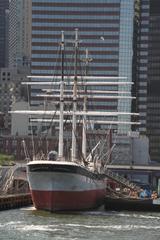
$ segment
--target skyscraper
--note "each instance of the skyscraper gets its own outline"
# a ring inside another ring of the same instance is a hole
[[[11,0],[9,6],[9,67],[26,66],[30,65],[31,53],[31,11],[32,1],[30,0]]]
[[[141,120],[140,133],[145,134],[149,137],[149,144],[150,154],[151,160],[156,161],[160,161],[160,93],[159,89],[160,85],[160,30],[159,26],[160,24],[160,17],[159,0],[142,0],[140,7],[140,22],[139,27],[138,46],[137,69],[137,84],[138,102],[137,106],[140,113],[140,122]]]
[[[6,32],[7,34],[6,28],[8,27],[7,22],[7,18],[8,14],[7,10],[9,7],[9,0],[1,0],[0,3],[0,68],[5,67],[7,60],[7,47],[9,46],[6,46],[8,41],[7,36]]]
[[[62,29],[65,33],[65,40],[73,40],[75,27],[79,29],[79,33],[81,41],[82,51],[85,55],[85,48],[87,47],[93,60],[89,68],[89,75],[96,76],[120,76],[127,77],[127,81],[132,81],[132,66],[133,44],[133,34],[135,5],[133,0],[83,0],[68,1],[62,0],[33,0],[32,3],[32,74],[37,75],[54,75],[54,68],[60,70],[60,59],[57,60],[57,51]],[[118,101],[112,100],[105,101],[99,108],[122,111],[130,111],[131,107],[131,100],[122,99]],[[67,54],[67,61],[71,66],[71,71],[73,75],[73,63],[71,60],[72,51],[71,49],[72,43],[66,43],[70,50],[66,50]],[[116,90],[127,90],[131,91],[131,87],[112,87],[109,89]],[[118,126],[119,130],[126,132],[130,130],[130,126],[124,126]],[[118,116],[118,120],[130,120],[130,117],[122,116],[124,117]]]
[[[150,9],[149,30],[149,35],[148,62],[148,85],[147,114],[147,135],[149,136],[150,144],[150,153],[151,159],[156,161],[160,161],[160,90],[159,92],[160,84],[160,16],[159,1],[155,0],[151,1],[150,2]]]

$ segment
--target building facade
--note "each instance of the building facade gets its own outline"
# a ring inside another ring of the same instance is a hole
[[[150,2],[150,12],[149,27],[148,60],[148,85],[147,90],[148,88],[147,103],[147,134],[150,140],[150,151],[151,159],[154,161],[160,161],[160,93],[159,89],[160,85],[160,16],[159,1],[155,0],[151,1]]]
[[[89,54],[93,59],[93,60],[89,67],[89,76],[113,76],[128,77],[124,81],[132,82],[133,33],[135,9],[135,1],[131,0],[80,0],[71,1],[59,0],[32,0],[32,75],[55,75],[55,69],[60,71],[61,67],[60,58],[57,57],[57,52],[61,38],[61,31],[63,30],[67,41],[66,52],[66,56],[67,63],[70,67],[70,74],[73,75],[74,69],[72,57],[73,53],[72,47],[74,38],[74,32],[77,27],[79,31],[79,37],[82,42],[80,44],[83,55],[85,58],[85,49],[88,48]],[[105,110],[116,111],[131,111],[131,100],[127,99],[115,100],[111,99],[103,102],[94,102],[94,105],[103,111]],[[131,93],[131,86],[117,86],[109,86],[107,90],[128,91]],[[117,126],[118,131],[126,133],[131,129],[130,125]],[[125,121],[130,121],[130,116],[119,116],[114,120]],[[37,92],[37,88],[32,91],[32,96],[34,96],[34,90]],[[65,66],[66,74],[68,74],[66,64]]]
[[[30,0],[11,0],[9,6],[9,67],[16,67],[21,66],[19,67],[26,66],[30,66],[31,54],[31,13],[32,1]]]
[[[160,19],[159,0],[142,0],[140,3],[139,33],[138,37],[137,68],[136,76],[137,82],[137,109],[140,113],[140,119],[141,123],[140,130],[141,134],[145,134],[149,137],[149,142],[150,156],[152,161],[160,161],[160,98],[160,93],[159,89],[160,83],[160,27]]]
[[[9,0],[1,0],[0,3],[0,68],[5,67],[6,67],[7,63],[8,49],[8,38],[7,34],[8,26],[8,14],[9,4]]]
[[[1,68],[0,71],[0,112],[2,113],[3,119],[3,123],[1,123],[0,129],[3,130],[4,133],[11,133],[11,115],[9,112],[11,109],[13,103],[17,101],[24,100],[26,100],[27,96],[25,93],[25,90],[21,84],[22,80],[23,82],[27,80],[27,74],[29,74],[28,69],[17,70],[16,68]]]

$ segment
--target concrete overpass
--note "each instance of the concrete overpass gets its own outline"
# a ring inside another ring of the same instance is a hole
[[[142,171],[150,171],[154,172],[155,171],[159,171],[160,173],[160,165],[120,165],[114,164],[116,165],[110,164],[112,165],[107,165],[107,169],[116,170],[134,170],[139,171],[137,170]]]

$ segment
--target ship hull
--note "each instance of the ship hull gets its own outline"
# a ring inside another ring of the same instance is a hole
[[[33,201],[35,208],[40,210],[57,211],[78,211],[92,209],[96,208],[103,204],[105,196],[106,189],[104,176],[99,174],[95,174],[76,164],[71,163],[69,164],[59,162],[50,162],[46,161],[45,163],[32,162],[28,164],[28,175],[29,183]]]

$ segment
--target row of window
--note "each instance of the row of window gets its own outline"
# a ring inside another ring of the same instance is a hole
[[[86,0],[79,0],[81,1],[77,0],[78,1],[74,0],[45,0],[45,4],[46,3],[57,3],[55,2],[60,3],[69,3],[67,2],[73,3],[77,3],[75,2],[80,3],[78,2],[82,3],[86,3]],[[101,3],[103,3],[114,4],[112,3],[117,4],[115,3],[119,4],[121,0],[97,0],[99,1],[95,0],[90,0],[90,1],[88,0],[87,3],[98,3],[96,2]],[[42,3],[43,5],[44,1],[44,0],[32,0],[33,5],[34,7],[34,3]]]
[[[10,81],[10,78],[2,78],[2,81]]]
[[[114,55],[118,55],[118,49],[117,47],[111,48],[113,47],[106,48],[108,47],[102,48],[98,47],[95,49],[96,48],[92,49],[93,52],[94,49],[94,55],[98,56],[98,55],[100,56],[104,54],[100,53],[102,54],[99,54],[100,50],[104,52],[105,51],[107,55],[107,51],[111,52],[113,56]],[[55,46],[32,46],[32,50],[42,50],[51,51],[56,50],[57,52],[57,47]],[[69,50],[73,50],[73,48],[71,48],[67,47],[68,52]],[[105,56],[108,57],[110,58],[110,56]],[[90,48],[89,52],[91,50],[91,49]]]
[[[51,59],[55,58],[56,61],[56,59],[57,58],[53,57],[53,53],[52,52],[53,48],[51,47],[48,49],[48,46],[47,49],[45,48],[46,51],[50,50],[52,51],[48,54],[43,53],[41,54],[42,53],[38,54],[32,54],[32,58],[34,62],[34,58],[39,58],[48,59],[52,58]],[[106,59],[104,60],[111,59],[109,60],[113,59],[113,61],[118,59],[118,53],[117,55],[113,55],[109,54],[103,55],[99,54],[98,56],[98,54],[94,54],[94,56],[93,61],[97,59],[99,60],[102,59]],[[105,51],[116,51],[114,50],[118,51],[118,49],[116,48],[109,47],[111,48],[105,48]],[[73,58],[73,55],[69,54],[66,54],[67,58]],[[92,54],[89,53],[90,57],[92,57]],[[101,50],[99,49],[98,49],[99,51]],[[41,50],[43,49],[42,47]],[[83,56],[85,53],[84,51],[84,53]]]
[[[61,35],[61,31],[55,31],[54,29],[52,30],[42,29],[44,30],[34,30],[34,26],[33,28],[32,32],[33,36],[34,34],[49,35],[53,35],[53,37],[56,35],[60,36]],[[96,30],[96,34],[95,31],[91,32],[90,30],[90,32],[84,31],[80,31],[80,35],[84,35],[83,36],[84,39],[86,35],[86,38],[88,38],[88,36],[93,36],[94,39],[98,37],[96,36],[100,36],[102,35],[102,31],[97,29]],[[106,31],[103,33],[104,37],[107,36],[115,36],[119,35],[119,32],[118,31],[108,32]],[[73,35],[73,31],[67,31],[65,34],[66,37]]]
[[[101,63],[103,62],[96,63],[92,62],[92,68],[94,66],[99,67],[97,66],[104,67],[102,66],[107,67],[117,67],[118,69],[118,63]],[[39,61],[41,62],[35,61],[37,62],[32,62],[32,66],[53,66],[54,64],[54,62],[51,62],[47,61],[49,62],[45,62]]]
[[[32,10],[35,17],[37,13],[38,15],[38,12],[48,16],[49,16],[52,12],[55,17],[55,13],[59,18],[62,14],[63,15],[67,16],[68,14],[65,15],[66,8],[68,13],[70,12],[72,16],[78,14],[79,13],[81,14],[82,9],[84,13],[89,13],[89,15],[93,13],[94,15],[94,13],[98,16],[104,16],[108,17],[107,14],[108,13],[109,13],[108,16],[111,13],[113,13],[113,16],[112,15],[111,19],[118,19],[113,17],[116,17],[114,15],[118,13],[119,13],[119,7],[114,7],[116,8],[110,7],[111,8],[103,7],[95,7],[97,8],[90,6],[92,7],[83,7],[85,6],[77,7],[71,7],[67,8],[59,7],[55,7],[49,6],[51,7],[43,6],[34,6],[33,5]],[[73,15],[72,14],[73,12]]]
[[[10,72],[4,72],[3,71],[2,76],[7,76],[5,75],[10,76]]]
[[[82,4],[86,6],[90,5],[91,3],[93,6],[97,6],[97,0],[87,0],[87,3],[86,0],[79,0],[81,1],[73,0],[68,0],[70,1],[64,0],[58,0],[60,1],[52,0],[47,0],[44,2],[43,0],[37,1],[39,0],[33,0],[33,6],[49,6],[47,5],[52,6],[68,6],[66,5],[73,6],[81,6]],[[100,6],[105,4],[105,6],[109,7],[113,6],[111,7],[116,7],[120,5],[120,1],[126,1],[124,0],[99,0],[98,2]]]
[[[91,43],[92,45],[93,41],[95,43],[102,43],[99,45],[102,45],[108,43],[118,43],[119,41],[119,39],[105,39],[104,36],[102,40],[101,38],[102,38],[101,36],[97,36],[97,39],[94,39],[94,41],[91,39],[85,39],[85,43]],[[36,42],[45,43],[57,43],[57,39],[51,38],[47,37],[49,38],[41,38],[43,37],[39,38],[34,38],[36,37],[32,38],[32,43]]]
[[[103,23],[98,23],[97,20],[94,24],[94,22],[89,22],[86,18],[85,22],[80,23],[80,21],[79,23],[77,19],[77,21],[73,21],[73,19],[69,20],[71,21],[65,22],[65,20],[62,22],[56,22],[58,21],[50,22],[43,22],[43,19],[40,20],[42,21],[35,21],[35,19],[32,23],[32,26],[35,27],[41,26],[42,27],[62,27],[60,28],[68,27],[72,27],[77,28],[84,27],[84,23],[85,24],[85,28],[90,27],[94,28],[96,32],[97,27],[98,28],[112,29],[111,30],[113,31],[119,29],[119,24],[113,23],[114,24],[110,23],[106,23],[102,22]]]
[[[39,75],[40,74],[53,75],[53,70],[52,69],[48,70],[34,69],[32,69],[32,74]],[[92,69],[92,74],[94,75],[98,75],[96,76],[100,75],[101,77],[102,74],[106,74],[106,71],[101,71],[101,69],[98,73],[98,70],[94,71]],[[118,71],[117,70],[113,71],[111,71],[107,70],[107,75],[110,76],[108,75],[113,76],[117,76],[118,75]]]

